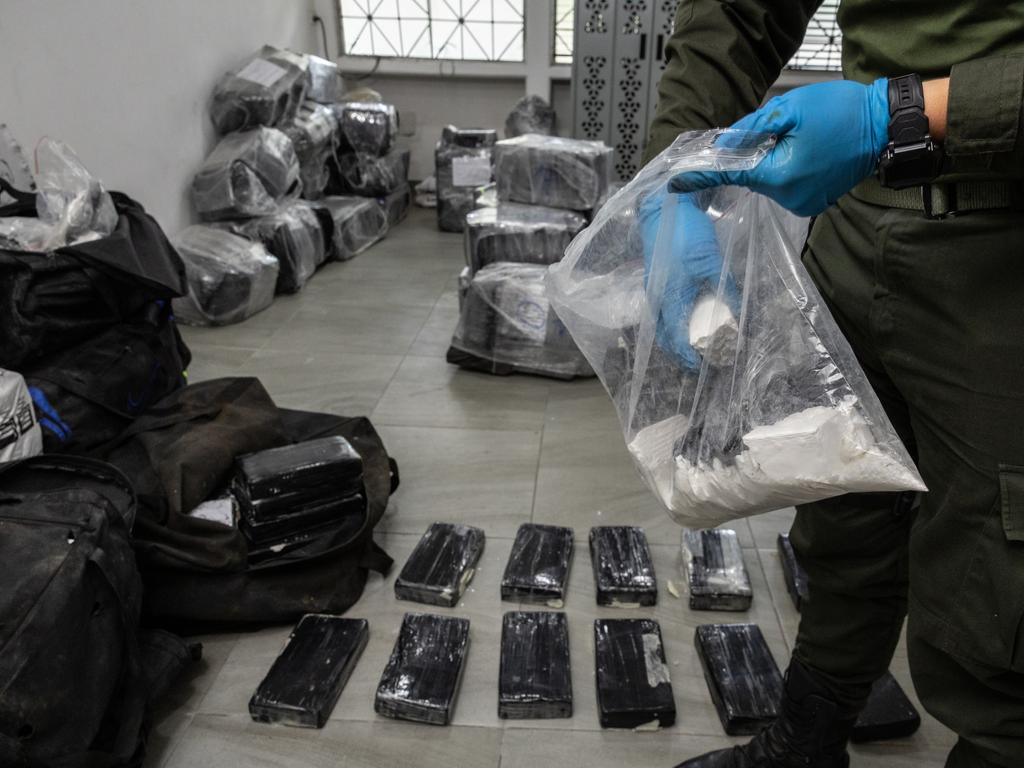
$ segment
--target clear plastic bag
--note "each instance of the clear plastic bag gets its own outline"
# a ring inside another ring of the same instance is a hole
[[[613,150],[600,142],[565,138],[535,134],[527,134],[518,137],[499,141],[495,149],[495,177],[498,187],[498,196],[502,200],[582,211],[595,209],[604,197],[611,177]]]
[[[235,69],[224,75],[215,86],[210,103],[211,118],[219,134],[251,129],[260,126],[273,126],[295,114],[306,90],[308,75],[294,55],[268,46],[259,53],[250,57]]]
[[[548,102],[538,95],[532,94],[523,97],[516,103],[506,119],[505,126],[505,135],[507,139],[530,133],[545,135],[554,135],[556,113]]]
[[[461,129],[454,126],[446,126],[435,149],[436,198],[439,228],[444,231],[463,232],[466,214],[473,210],[476,188],[490,183],[494,177],[494,148],[497,141],[497,131],[490,129]]]
[[[467,263],[474,273],[483,267],[498,261],[549,265],[560,260],[572,239],[587,223],[581,214],[565,210],[511,203],[502,203],[495,207],[483,207],[466,214],[464,237]]]
[[[364,153],[347,153],[338,155],[335,164],[335,176],[330,186],[331,191],[362,196],[383,196],[408,183],[410,153],[409,149],[394,149],[381,157]]]
[[[53,228],[53,234],[45,249],[60,247],[94,233],[102,237],[110,235],[116,227],[118,216],[112,200],[99,181],[91,175],[71,148],[62,142],[43,137],[35,149],[37,197],[36,206],[39,221]]]
[[[562,261],[549,269],[549,299],[613,398],[629,449],[640,472],[666,509],[685,526],[710,527],[731,519],[850,492],[925,490],[922,480],[799,258],[807,225],[766,198],[733,186],[710,191],[704,199],[723,261],[718,283],[706,285],[690,319],[689,340],[703,354],[698,371],[690,371],[656,341],[656,322],[669,269],[679,269],[680,255],[672,251],[671,226],[663,218],[676,209],[666,202],[649,273],[646,277],[638,209],[650,196],[662,193],[672,175],[684,170],[752,168],[771,146],[772,137],[729,130],[683,134],[599,211],[590,227],[574,240]],[[734,316],[725,295],[735,285],[738,313]]]
[[[329,171],[328,162],[333,156],[339,144],[338,124],[334,112],[330,107],[311,101],[307,101],[302,104],[295,117],[290,123],[280,128],[291,139],[299,165],[299,176],[302,183],[302,196],[307,199],[316,199],[322,196],[329,180]]]
[[[405,218],[412,201],[412,190],[410,184],[406,183],[401,185],[391,192],[376,199],[378,203],[384,211],[389,229],[395,226]]]
[[[392,150],[398,132],[398,113],[394,105],[380,102],[345,102],[334,106],[339,125],[344,149],[349,152],[378,157],[386,154]]]
[[[328,196],[314,204],[329,212],[333,222],[333,230],[329,258],[343,261],[352,259],[385,236],[388,226],[386,213],[375,199],[352,196]]]
[[[340,81],[338,66],[335,62],[313,55],[309,55],[309,82],[306,97],[321,104],[330,105],[337,101]]]

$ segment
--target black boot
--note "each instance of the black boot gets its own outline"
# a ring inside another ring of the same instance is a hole
[[[849,762],[846,745],[856,717],[843,717],[838,705],[807,668],[793,659],[786,675],[785,689],[779,716],[776,721],[745,745],[708,753],[680,764],[677,768],[848,768]]]

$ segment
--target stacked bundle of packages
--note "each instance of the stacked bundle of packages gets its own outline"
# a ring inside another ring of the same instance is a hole
[[[376,199],[379,206],[385,213],[388,226],[394,226],[403,219],[411,202],[412,192],[408,181],[410,150],[397,148],[398,113],[393,104],[353,101],[334,105],[333,109],[339,126],[340,144],[332,167],[328,189],[332,194],[352,195]]]
[[[363,482],[363,465],[361,457],[346,439],[336,436],[317,439],[244,456],[237,460],[237,470],[233,488],[240,510],[239,524],[249,543],[249,561],[298,546],[335,529],[342,530],[363,524],[366,504]]]
[[[475,190],[492,182],[494,178],[494,148],[497,141],[497,131],[490,129],[461,129],[454,126],[448,126],[443,129],[442,136],[435,149],[435,168],[438,226],[442,231],[463,232],[466,216],[474,207]]]

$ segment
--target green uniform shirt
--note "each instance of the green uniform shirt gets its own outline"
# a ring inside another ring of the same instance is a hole
[[[842,0],[837,17],[843,33],[843,69],[845,78],[867,83],[879,77],[918,72],[924,79],[951,76],[945,150],[952,163],[945,180],[1007,178],[1024,178],[1024,134],[1021,111],[1024,106],[1024,0]],[[668,146],[680,131],[729,125],[756,108],[798,47],[820,0],[682,0],[678,8],[674,33],[666,48],[667,66],[659,84],[659,104],[644,157],[649,159]]]

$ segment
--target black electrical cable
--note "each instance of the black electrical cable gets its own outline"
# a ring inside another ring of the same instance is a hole
[[[313,24],[319,24],[321,29],[324,53],[324,58],[330,59],[327,38],[325,22],[318,14],[313,14]]]

